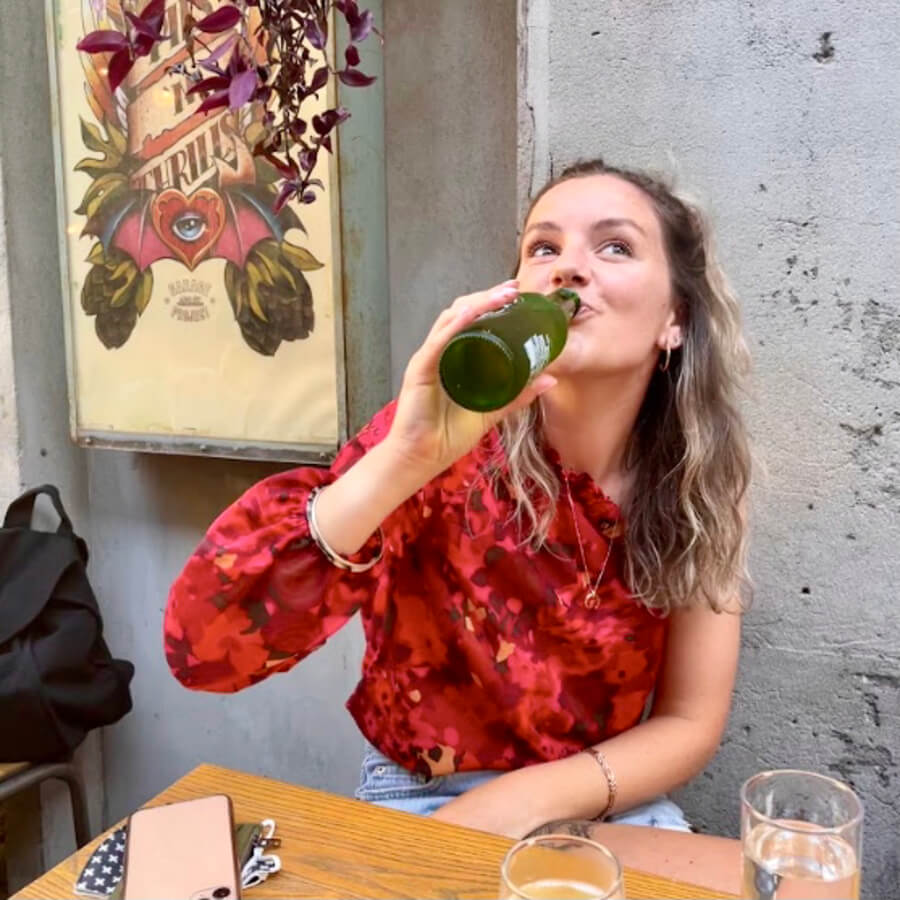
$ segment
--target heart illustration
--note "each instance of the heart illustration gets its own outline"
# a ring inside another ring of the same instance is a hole
[[[201,188],[187,196],[179,190],[170,188],[163,191],[154,198],[151,210],[153,227],[161,240],[189,269],[193,269],[205,256],[217,241],[225,225],[225,212],[223,198],[211,188]]]

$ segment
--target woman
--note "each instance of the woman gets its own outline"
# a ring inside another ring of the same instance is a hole
[[[177,678],[190,688],[231,692],[290,668],[361,610],[366,638],[363,676],[347,707],[371,744],[358,797],[517,838],[552,820],[597,818],[687,828],[678,808],[660,796],[698,774],[716,751],[727,718],[737,659],[745,540],[743,505],[750,460],[734,394],[746,361],[737,308],[711,255],[701,217],[655,179],[594,161],[574,165],[540,192],[526,219],[515,280],[459,299],[443,312],[408,365],[399,396],[342,450],[331,470],[303,468],[273,476],[252,488],[218,518],[172,588],[165,623],[168,661]],[[483,313],[514,300],[520,290],[548,293],[561,286],[575,289],[583,300],[562,353],[509,407],[494,414],[473,414],[450,402],[439,386],[438,359],[448,339]]]

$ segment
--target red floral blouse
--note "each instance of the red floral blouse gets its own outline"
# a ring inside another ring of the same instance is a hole
[[[477,769],[507,770],[567,756],[637,725],[657,678],[667,624],[633,599],[622,580],[622,540],[614,540],[595,609],[584,607],[583,567],[570,507],[564,490],[546,548],[536,551],[519,546],[519,527],[510,521],[511,501],[487,489],[478,464],[500,447],[496,432],[395,510],[383,523],[383,558],[369,571],[355,575],[330,565],[310,537],[304,508],[311,489],[334,480],[387,434],[395,410],[392,403],[343,448],[331,469],[300,468],[272,476],[253,487],[218,517],[172,587],[165,616],[165,647],[174,676],[191,689],[233,692],[290,668],[321,645],[359,610],[367,638],[361,680],[346,705],[366,738],[386,755],[411,770],[430,775]],[[600,573],[611,539],[621,536],[618,511],[587,475],[564,471],[553,458],[560,477],[569,481],[589,571]],[[360,553],[360,560],[377,548],[377,534]]]

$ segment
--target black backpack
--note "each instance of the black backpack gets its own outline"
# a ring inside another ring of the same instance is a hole
[[[96,599],[86,574],[87,546],[74,532],[55,486],[45,485],[28,491],[9,505],[0,536],[0,762],[39,762],[63,758],[82,742],[88,730],[115,722],[132,709],[129,686],[134,670],[130,662],[113,659],[102,636],[102,623]],[[31,529],[34,500],[42,493],[49,496],[61,520],[56,532],[42,532]]]

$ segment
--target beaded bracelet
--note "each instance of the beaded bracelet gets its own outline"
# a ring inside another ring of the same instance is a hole
[[[323,488],[319,487],[312,490],[307,503],[306,514],[310,535],[322,553],[331,564],[340,569],[354,573],[362,573],[368,571],[381,559],[384,544],[383,535],[379,527],[379,544],[377,553],[372,559],[364,563],[355,563],[342,556],[330,547],[321,534],[316,517],[316,501]]]
[[[597,747],[590,747],[584,751],[596,760],[603,772],[608,784],[608,798],[606,806],[597,818],[600,820],[605,820],[612,813],[617,795],[617,782],[615,774],[603,753]]]

